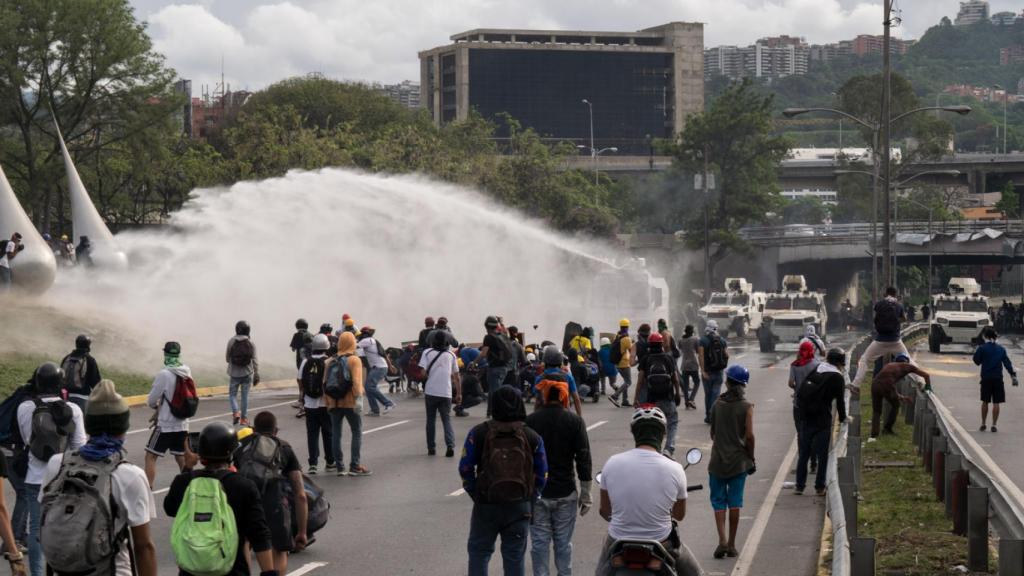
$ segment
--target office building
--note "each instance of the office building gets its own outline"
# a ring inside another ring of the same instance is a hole
[[[1007,11],[1004,11],[993,14],[990,19],[990,20],[993,25],[1000,26],[1013,26],[1017,22],[1018,16],[1013,12]]]
[[[393,100],[408,108],[420,108],[421,93],[420,83],[407,80],[399,84],[391,85],[385,85],[381,87],[381,92]]]
[[[574,141],[579,145],[590,146],[590,127],[592,115],[594,148],[618,147],[620,153],[648,153],[650,138],[671,138],[682,130],[687,116],[704,110],[703,24],[676,22],[635,32],[479,29],[452,35],[450,44],[420,52],[422,103],[439,125],[466,118],[472,109],[487,119],[497,120],[504,112],[545,138]]]
[[[989,3],[984,0],[970,0],[960,2],[960,9],[954,23],[958,26],[972,25],[989,19]]]
[[[746,47],[724,46],[709,49],[704,51],[704,69],[706,78],[717,75],[735,79],[747,77],[772,79],[795,75],[807,74],[810,57],[810,49],[802,39],[786,36],[760,39],[756,44]]]
[[[185,102],[179,112],[175,113],[175,121],[181,126],[183,134],[190,138],[192,137],[192,82],[188,79],[180,79],[174,83],[174,92],[178,93],[184,96]]]

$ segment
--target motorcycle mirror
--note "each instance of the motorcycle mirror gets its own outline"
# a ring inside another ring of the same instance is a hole
[[[602,473],[598,472],[595,477],[595,481],[600,487],[602,480]]]
[[[686,455],[686,460],[689,465],[695,465],[699,463],[702,459],[702,451],[698,448],[691,448]]]

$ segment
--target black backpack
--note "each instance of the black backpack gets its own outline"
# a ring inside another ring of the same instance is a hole
[[[330,397],[335,400],[341,400],[351,392],[353,385],[352,374],[348,363],[349,355],[339,356],[332,364],[328,372],[324,392]]]
[[[798,388],[796,392],[796,402],[800,412],[805,419],[812,418],[826,409],[824,400],[825,392],[825,380],[828,373],[814,372],[808,376]]]
[[[70,393],[85,394],[89,394],[90,391],[85,382],[88,365],[87,358],[84,356],[69,355],[63,362],[61,367],[64,372],[64,389]]]
[[[232,344],[229,356],[231,365],[238,367],[247,367],[251,365],[255,356],[255,347],[251,340],[247,338],[243,340],[235,340]]]
[[[636,349],[637,361],[641,362],[649,355],[648,348],[648,341],[647,337],[642,336],[638,335],[636,343]]]
[[[493,351],[489,355],[491,358],[490,363],[496,366],[507,366],[512,360],[514,356],[511,343],[507,336],[503,334],[497,333],[492,336],[496,344]]]
[[[29,445],[29,452],[42,462],[48,462],[51,457],[58,453],[63,453],[68,447],[70,436],[74,431],[73,412],[66,402],[61,399],[50,402],[44,402],[39,396],[32,399],[35,405],[32,416],[31,431],[32,435]]]
[[[622,360],[622,346],[621,346],[623,335],[620,334],[615,337],[609,352],[609,358],[612,364],[617,366]]]
[[[673,362],[668,354],[660,353],[648,355],[646,366],[645,380],[648,390],[648,399],[654,401],[673,397],[673,382],[672,377],[674,370]]]
[[[239,473],[253,481],[262,494],[266,491],[268,485],[282,480],[283,456],[281,441],[274,437],[266,434],[254,433],[249,441],[243,443],[235,453],[234,460]]]
[[[881,334],[892,334],[900,332],[900,321],[899,306],[897,303],[887,300],[882,300],[875,305],[874,310],[875,314],[874,323],[876,333]]]
[[[534,489],[533,463],[530,445],[522,422],[503,422],[491,421],[486,424],[486,441],[481,459],[477,493],[486,503],[497,504],[519,502],[530,498]]]
[[[705,370],[709,372],[715,372],[723,370],[728,367],[728,355],[724,340],[716,334],[709,334],[709,345],[704,349]]]
[[[321,358],[311,357],[306,362],[303,368],[301,380],[303,392],[307,397],[317,399],[324,395],[325,365],[326,358]]]

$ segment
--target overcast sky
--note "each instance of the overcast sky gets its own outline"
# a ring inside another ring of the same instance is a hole
[[[225,77],[233,89],[257,89],[286,77],[318,71],[334,78],[390,83],[419,77],[417,51],[445,44],[452,34],[474,28],[507,28],[585,29],[631,31],[677,20],[705,22],[705,45],[748,44],[763,36],[784,34],[802,36],[812,43],[834,42],[864,33],[881,33],[881,0],[288,0],[131,0],[139,19],[147,21],[156,47],[182,77],[193,79],[193,91],[198,96],[201,84],[218,82],[223,57]],[[959,0],[895,0],[902,11],[903,25],[895,34],[907,38],[917,38],[944,15],[955,17]],[[1019,12],[1024,5],[1020,0],[991,0],[992,11],[1009,10]]]

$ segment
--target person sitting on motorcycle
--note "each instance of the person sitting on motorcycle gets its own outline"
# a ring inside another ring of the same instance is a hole
[[[660,454],[667,429],[667,419],[658,407],[647,405],[638,408],[634,413],[630,425],[636,448],[612,456],[602,468],[600,484],[600,514],[609,524],[609,532],[599,558],[596,576],[610,576],[617,574],[609,554],[617,541],[657,541],[675,558],[675,572],[662,571],[656,574],[677,574],[681,576],[699,576],[703,572],[690,550],[680,540],[675,524],[684,520],[686,509],[687,487],[686,476],[682,465]]]

